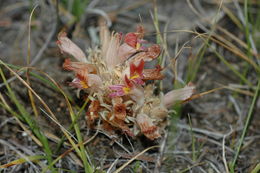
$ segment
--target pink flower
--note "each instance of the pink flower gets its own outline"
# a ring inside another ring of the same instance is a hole
[[[69,84],[72,86],[79,89],[85,89],[90,88],[94,90],[95,91],[99,90],[102,85],[102,81],[100,77],[99,76],[94,74],[90,74],[86,73],[87,74],[81,73],[83,74],[78,74],[76,75],[77,77],[73,79],[73,81]]]
[[[77,73],[83,69],[87,70],[88,73],[92,73],[96,74],[97,73],[97,69],[96,69],[95,65],[91,64],[89,64],[82,62],[71,62],[71,60],[69,59],[65,59],[65,62],[63,63],[63,67],[65,70],[74,71],[76,73]]]
[[[144,34],[144,28],[142,26],[138,26],[136,32],[127,33],[125,36],[124,40],[124,44],[125,43],[133,48],[137,50],[140,50],[141,48],[141,43],[143,43],[147,41],[143,40]]]
[[[142,26],[139,26],[136,32],[127,33],[124,38],[124,43],[119,47],[119,51],[118,56],[121,60],[121,62],[123,62],[125,61],[135,53],[139,52],[140,51],[144,51],[145,49],[141,44],[146,42],[147,41],[143,40],[144,32],[144,30]]]
[[[131,89],[131,88],[123,84],[116,84],[118,85],[113,85],[109,86],[109,89],[114,90],[112,91],[116,91],[114,92],[109,94],[110,97],[119,97],[129,94],[129,93]]]
[[[66,59],[64,63],[63,64],[63,68],[67,70],[74,71],[76,75],[76,77],[70,84],[70,85],[79,89],[85,89],[90,88],[95,91],[99,90],[103,83],[101,79],[97,74],[97,69],[95,65],[87,63],[87,59],[85,55],[81,49],[67,37],[65,32],[61,32],[58,36],[58,40],[57,43],[61,51],[67,53],[71,55],[79,61],[80,62],[71,62],[70,59]]]
[[[143,27],[138,27],[136,32],[127,33],[124,37],[119,33],[112,32],[111,35],[105,26],[101,26],[100,31],[101,49],[93,49],[89,51],[88,58],[81,49],[66,36],[66,33],[62,32],[59,34],[57,43],[61,51],[71,55],[78,60],[76,63],[67,58],[63,65],[63,69],[75,72],[75,77],[70,85],[79,89],[85,89],[91,96],[92,101],[88,108],[87,115],[87,124],[92,127],[96,125],[96,119],[101,118],[103,124],[104,130],[120,130],[133,137],[139,133],[145,135],[148,139],[153,140],[159,138],[165,127],[169,111],[172,105],[179,101],[186,101],[191,98],[195,87],[191,84],[181,89],[173,90],[161,97],[155,96],[153,86],[145,85],[145,81],[150,80],[159,80],[163,79],[162,69],[159,65],[152,69],[144,69],[145,63],[154,60],[160,55],[161,49],[159,45],[155,44],[145,48],[141,45],[146,42],[143,39],[144,35],[144,31]]]
[[[88,87],[87,82],[78,78],[74,78],[70,84],[70,86],[72,86],[79,89],[87,89],[89,86]]]
[[[143,87],[141,87],[135,86],[133,81],[131,80],[125,75],[125,84],[120,84],[108,86],[110,87],[108,88],[116,92],[114,92],[109,95],[111,97],[120,97],[125,95],[129,95],[133,101],[134,100],[139,106],[142,106],[144,103],[144,91]]]

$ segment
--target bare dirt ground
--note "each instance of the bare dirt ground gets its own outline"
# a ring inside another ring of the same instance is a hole
[[[100,133],[87,145],[93,164],[104,170],[108,169],[112,163],[116,163],[115,168],[120,166],[135,155],[150,146],[166,143],[162,151],[155,149],[148,152],[121,172],[153,172],[157,170],[161,172],[192,172],[219,173],[226,172],[225,161],[231,162],[234,157],[237,144],[244,126],[246,117],[253,97],[247,94],[235,94],[232,90],[223,89],[191,101],[183,105],[181,118],[171,116],[169,126],[167,130],[167,137],[152,142],[142,137],[135,139],[128,138],[124,135],[116,138]],[[78,24],[69,25],[70,15],[60,9],[59,22],[57,23],[57,14],[55,5],[47,1],[41,1],[36,9],[32,22],[31,41],[31,54],[33,66],[49,74],[68,93],[75,99],[75,104],[82,105],[82,101],[76,97],[76,91],[68,86],[68,82],[73,78],[73,74],[62,69],[62,63],[64,58],[60,53],[56,44],[57,33],[62,29],[66,28],[71,38],[84,50],[97,46],[98,32],[98,25],[97,21],[103,11],[108,16],[111,23],[110,30],[125,33],[133,31],[140,22],[146,30],[146,39],[152,41],[156,41],[156,32],[152,17],[154,6],[152,1],[94,0]],[[157,0],[158,16],[160,24],[160,30],[165,32],[169,54],[174,58],[184,43],[188,48],[183,50],[178,56],[178,78],[184,79],[187,72],[187,61],[196,55],[202,44],[193,34],[182,32],[173,32],[173,30],[196,30],[202,33],[210,32],[210,21],[215,20],[219,4],[214,1],[200,0],[192,3],[192,8],[188,1],[180,0]],[[6,63],[20,66],[26,66],[29,15],[32,8],[36,2],[24,0],[0,1],[0,59]],[[18,152],[28,155],[41,154],[41,150],[23,130],[14,118],[0,106],[0,165],[5,164],[22,156]],[[212,50],[207,50],[202,60],[197,77],[193,82],[196,86],[197,94],[225,85],[240,84],[240,81],[223,62],[218,59]],[[260,160],[260,119],[259,115],[260,109],[259,99],[239,156],[235,172],[250,172]],[[31,85],[48,104],[64,127],[68,127],[70,123],[68,111],[60,94],[38,79],[32,78]],[[243,41],[244,36],[230,19],[224,10],[220,10],[220,15],[216,22],[218,26],[223,27]],[[46,134],[61,135],[60,128],[41,111],[37,119]],[[244,64],[234,54],[213,42],[209,42],[213,47],[239,70],[243,70]],[[28,110],[32,111],[28,97],[27,90],[18,80],[14,80],[10,84],[23,104],[28,106]],[[83,172],[82,168],[75,160],[75,155],[71,154],[58,163],[63,168],[77,172]],[[34,168],[30,164],[26,163],[4,169],[0,172],[34,172]],[[172,70],[168,70],[164,82],[164,91],[168,91],[173,88],[172,82],[174,78]],[[84,117],[81,118],[81,127],[85,134],[84,138],[87,139],[94,135],[96,131],[90,130],[86,127]],[[255,86],[257,81],[256,73],[249,73],[254,69],[250,69],[247,77]],[[230,1],[222,4],[236,14],[236,9]],[[5,98],[6,87],[0,86],[1,93]],[[12,78],[11,74],[5,69],[1,67],[4,71],[7,78]],[[200,16],[196,14],[193,8],[200,12]],[[55,144],[55,139],[49,138]],[[192,130],[189,128],[192,123]]]

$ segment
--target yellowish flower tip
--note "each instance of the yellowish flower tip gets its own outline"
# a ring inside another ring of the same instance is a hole
[[[123,87],[123,90],[125,94],[128,94],[130,92],[130,88],[128,87]]]
[[[135,75],[130,77],[130,79],[133,79],[140,78],[139,74],[135,74]]]
[[[89,87],[86,81],[80,81],[80,83],[82,87],[82,89],[86,89],[89,88]]]
[[[138,50],[141,48],[141,44],[137,42],[136,47],[137,51]]]

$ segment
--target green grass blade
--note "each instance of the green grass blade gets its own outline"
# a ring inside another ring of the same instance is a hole
[[[188,115],[189,124],[190,128],[190,132],[192,140],[191,143],[192,141],[192,158],[193,162],[196,162],[197,157],[196,154],[196,143],[193,131],[192,126],[191,117]]]
[[[258,163],[255,168],[250,172],[252,173],[259,173],[260,171],[260,163]]]
[[[75,121],[71,123],[68,129],[68,131],[71,131],[73,128],[76,122],[77,122],[81,115],[83,111],[89,102],[89,99],[86,99],[86,100],[78,112],[76,116],[76,117]],[[65,136],[62,136],[62,137],[58,144],[54,153],[56,153],[60,151],[61,147],[63,144],[65,140]]]
[[[233,161],[231,165],[231,172],[234,172],[235,167],[240,151],[241,147],[242,147],[245,136],[247,132],[248,127],[250,123],[251,118],[252,118],[254,107],[256,103],[257,99],[259,95],[260,89],[260,75],[259,77],[258,84],[256,90],[251,104],[250,107],[246,120],[244,128],[242,134],[240,138],[238,147],[237,148],[236,153],[234,157]]]
[[[36,155],[32,156],[27,156],[24,158],[17,159],[10,162],[6,164],[2,165],[0,165],[0,168],[7,168],[11,166],[16,165],[22,164],[27,162],[30,161],[36,162],[41,159],[46,159],[46,156],[40,155]]]
[[[17,108],[23,118],[21,120],[25,121],[29,126],[32,131],[35,135],[41,142],[43,146],[43,149],[46,154],[46,158],[49,164],[50,163],[53,161],[52,158],[52,152],[49,146],[48,140],[42,132],[37,124],[31,116],[26,110],[22,104],[20,104],[20,103],[16,97],[14,92],[12,90],[8,84],[4,74],[2,70],[2,68],[0,68],[0,74],[7,89],[9,97],[10,97],[11,101],[13,101]],[[55,172],[53,167],[51,167],[51,169],[54,173]],[[13,112],[15,111],[10,111],[9,109],[9,112]],[[13,114],[14,116],[18,114]],[[18,118],[21,116],[17,116]]]
[[[241,80],[245,83],[251,87],[253,86],[252,83],[247,80],[243,74],[242,74],[231,65],[228,61],[213,48],[210,46],[210,47],[214,52],[217,57],[233,72],[236,76],[240,78],[240,80]]]
[[[205,44],[203,44],[201,48],[200,46],[199,52],[196,57],[189,59],[188,68],[188,70],[186,78],[186,83],[191,82],[195,80],[200,66],[204,56],[205,52],[207,48],[207,45]]]

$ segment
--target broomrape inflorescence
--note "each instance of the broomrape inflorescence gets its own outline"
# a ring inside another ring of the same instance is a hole
[[[144,31],[143,27],[139,26],[136,32],[127,33],[124,37],[118,33],[110,33],[106,27],[102,26],[100,30],[101,49],[90,50],[87,57],[82,50],[67,37],[65,32],[61,32],[58,36],[57,44],[62,52],[72,55],[77,61],[76,63],[67,58],[63,64],[63,68],[70,71],[74,71],[75,77],[70,85],[74,87],[87,92],[93,94],[90,104],[87,111],[87,123],[89,127],[93,127],[97,119],[101,118],[103,130],[113,132],[116,130],[120,130],[132,137],[142,134],[151,140],[158,138],[162,135],[170,108],[175,102],[189,99],[193,93],[194,89],[194,85],[188,85],[181,89],[173,90],[164,95],[157,96],[153,94],[153,85],[146,85],[146,81],[151,80],[163,80],[162,67],[159,65],[152,69],[145,69],[144,64],[155,59],[160,55],[161,49],[159,45],[155,44],[148,47],[142,45],[147,42],[143,39],[144,35]]]

